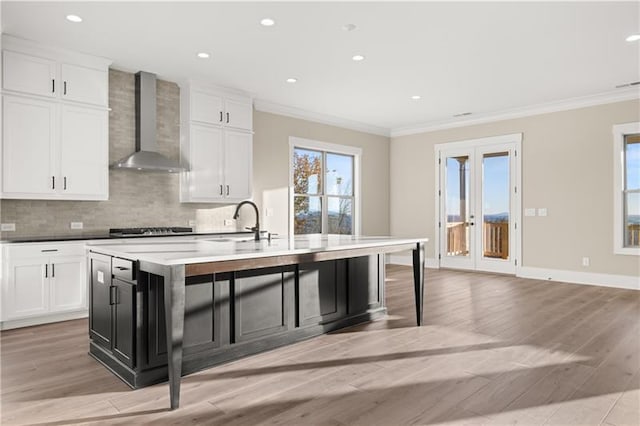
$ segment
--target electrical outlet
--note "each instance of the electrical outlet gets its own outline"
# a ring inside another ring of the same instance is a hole
[[[16,230],[16,228],[15,223],[2,223],[0,226],[0,231],[7,232],[12,232]]]
[[[528,217],[535,217],[536,215],[536,209],[534,208],[526,208],[524,212],[524,215]]]
[[[76,230],[83,229],[83,222],[71,222],[70,224],[70,228]]]
[[[545,208],[539,208],[538,211],[538,216],[545,217],[547,216],[547,209]]]
[[[224,225],[227,226],[232,226],[234,224],[234,220],[232,219],[225,219],[224,221]]]
[[[189,220],[188,222],[188,226],[191,227],[195,227],[196,225],[196,221],[194,220]]]
[[[272,208],[265,208],[265,217],[272,217],[274,214],[274,209]]]
[[[582,266],[585,267],[589,267],[590,265],[590,258],[588,257],[583,257],[582,260]]]

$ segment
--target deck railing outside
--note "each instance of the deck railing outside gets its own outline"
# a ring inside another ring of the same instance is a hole
[[[627,240],[627,246],[630,247],[636,247],[640,246],[640,224],[628,224],[627,229],[628,227]]]
[[[509,255],[509,222],[483,222],[483,257],[507,259]],[[467,222],[451,222],[447,224],[447,255],[452,256],[467,256],[469,252],[467,234]]]

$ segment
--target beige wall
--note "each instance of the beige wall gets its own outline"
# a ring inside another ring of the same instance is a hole
[[[354,146],[362,148],[361,203],[363,211],[361,229],[363,235],[389,235],[389,138],[288,117],[263,112],[254,111],[254,199],[262,206],[261,211],[264,215],[266,209],[273,209],[273,216],[264,217],[265,228],[275,233],[286,234],[288,225],[289,141],[290,136],[316,140],[329,143]]]
[[[523,132],[522,153],[522,208],[548,208],[548,217],[522,217],[522,266],[575,271],[627,275],[639,275],[639,257],[613,254],[613,151],[612,125],[640,120],[639,101],[627,101],[616,103],[452,129],[392,138],[391,147],[390,176],[391,234],[399,236],[422,235],[430,238],[426,256],[435,258],[434,159],[434,144]],[[586,256],[591,257],[591,267],[581,267],[581,259]]]

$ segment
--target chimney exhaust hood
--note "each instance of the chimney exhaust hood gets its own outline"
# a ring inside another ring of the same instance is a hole
[[[133,169],[133,170],[177,173],[185,170],[178,161],[170,159],[162,155],[158,152],[156,136],[156,78],[155,74],[141,71],[135,74],[135,115],[136,129],[135,152],[113,164],[111,168],[118,169]]]

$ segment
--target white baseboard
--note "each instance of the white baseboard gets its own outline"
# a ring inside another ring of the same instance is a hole
[[[88,317],[88,310],[83,310],[81,311],[69,312],[36,317],[13,320],[11,320],[0,322],[0,330],[6,330],[37,325],[70,320],[84,318]]]
[[[559,270],[524,266],[519,268],[517,275],[518,277],[534,279],[545,280],[578,284],[593,285],[626,289],[640,290],[640,277],[634,276],[607,274],[575,271]]]
[[[413,260],[411,255],[388,254],[387,257],[387,263],[392,264],[408,266],[413,266]],[[437,259],[433,258],[425,258],[425,267],[432,269],[439,269],[439,264]]]
[[[548,269],[544,268],[522,266],[517,269],[516,277],[577,284],[592,285],[625,289],[640,290],[640,277],[623,275],[595,273],[576,271]],[[391,254],[387,256],[387,263],[392,264],[408,266],[412,266],[412,255]],[[437,259],[433,258],[425,258],[425,267],[438,270],[439,266]]]

